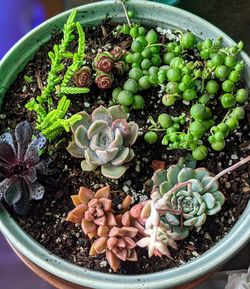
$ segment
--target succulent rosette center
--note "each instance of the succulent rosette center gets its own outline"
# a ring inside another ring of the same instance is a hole
[[[133,122],[127,122],[127,113],[119,106],[114,106],[107,109],[100,105],[90,116],[85,112],[79,113],[83,118],[71,127],[74,134],[74,139],[67,149],[70,153],[72,155],[79,158],[86,158],[82,161],[81,166],[84,171],[93,171],[99,166],[101,166],[101,171],[104,176],[116,179],[121,177],[125,173],[126,167],[122,164],[129,162],[134,157],[134,153],[130,146],[133,145],[137,138],[138,132],[138,125]]]

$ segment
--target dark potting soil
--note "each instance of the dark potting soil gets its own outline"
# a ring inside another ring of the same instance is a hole
[[[71,157],[65,149],[71,139],[71,134],[64,134],[48,146],[48,151],[45,155],[49,162],[49,174],[41,180],[46,188],[46,192],[42,201],[32,201],[28,217],[19,217],[9,208],[12,214],[20,225],[37,241],[54,254],[66,260],[83,267],[104,272],[112,272],[105,259],[104,254],[96,257],[88,257],[91,241],[84,236],[80,226],[65,221],[67,213],[74,208],[70,196],[77,193],[80,186],[86,186],[96,191],[101,185],[110,184],[113,191],[120,191],[125,193],[113,193],[114,209],[118,211],[122,198],[126,193],[132,195],[135,202],[143,201],[150,196],[144,183],[153,175],[152,160],[163,160],[166,164],[166,169],[169,165],[177,163],[180,156],[185,154],[185,151],[169,150],[162,146],[160,140],[154,145],[146,144],[141,135],[133,148],[136,156],[131,162],[127,171],[121,179],[112,181],[102,176],[98,170],[90,173],[82,172],[79,160]],[[227,234],[243,212],[248,202],[250,195],[249,181],[250,177],[250,166],[246,165],[220,179],[220,188],[226,197],[226,201],[222,209],[217,215],[208,217],[206,223],[200,228],[194,229],[186,239],[178,242],[178,250],[171,249],[172,259],[165,257],[153,257],[149,259],[146,250],[137,248],[139,262],[123,262],[121,268],[118,273],[131,274],[151,273],[178,266],[202,254],[209,249]],[[47,55],[55,43],[59,43],[60,35],[55,35],[49,43],[42,47],[35,57],[18,77],[6,94],[2,110],[0,126],[0,133],[9,128],[14,129],[19,122],[27,120],[34,124],[35,115],[23,108],[30,98],[39,96],[42,88],[45,84],[50,65]],[[249,105],[246,109],[246,117],[241,123],[240,129],[227,139],[227,145],[223,152],[218,153],[210,150],[208,158],[204,161],[198,163],[199,167],[205,167],[215,174],[249,154],[250,146],[249,132],[250,122],[250,108]],[[174,108],[164,107],[161,103],[161,94],[158,87],[142,92],[146,103],[144,111],[133,111],[130,118],[138,123],[142,130],[146,129],[148,115],[157,117],[160,113],[165,112],[176,116],[183,112],[188,113],[188,107],[181,102],[177,103]],[[115,44],[127,46],[131,39],[126,36],[113,37],[111,32],[113,27],[107,24],[94,29],[89,27],[86,31],[87,54],[86,59],[88,63],[92,60],[99,49],[106,49],[110,51]],[[99,104],[108,105],[111,95],[112,89],[105,91],[98,90],[93,83],[89,94],[69,96],[72,102],[69,112],[74,113],[85,110],[91,113]],[[223,119],[224,111],[215,101],[212,107],[219,119]],[[113,86],[122,85],[126,78],[116,78]],[[31,83],[24,82],[24,75],[30,76],[35,80]],[[77,43],[73,43],[71,47],[73,52]],[[64,63],[69,65],[69,60]]]

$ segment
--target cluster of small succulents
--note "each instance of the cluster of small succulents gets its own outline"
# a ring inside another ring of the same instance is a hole
[[[157,142],[159,133],[164,134],[162,144],[171,149],[192,150],[192,156],[180,159],[178,164],[169,166],[166,170],[164,161],[153,161],[154,173],[150,182],[152,188],[150,199],[131,206],[133,199],[128,195],[123,201],[120,209],[114,208],[110,186],[107,185],[95,192],[85,187],[80,187],[78,194],[71,197],[75,207],[67,216],[67,221],[81,224],[82,231],[92,242],[89,254],[93,256],[104,253],[109,264],[116,273],[120,269],[122,261],[138,261],[137,247],[147,248],[149,257],[164,255],[171,258],[169,247],[177,249],[177,241],[186,238],[194,227],[201,227],[209,216],[217,214],[221,210],[226,198],[219,189],[218,179],[223,175],[250,161],[250,156],[214,176],[205,168],[196,168],[196,160],[203,160],[208,156],[208,150],[201,138],[210,131],[209,141],[213,150],[220,151],[224,149],[226,137],[236,129],[245,115],[244,105],[248,98],[248,91],[244,88],[238,89],[241,74],[245,63],[237,60],[236,55],[244,48],[241,42],[230,48],[222,48],[221,41],[208,39],[199,42],[191,32],[175,32],[174,40],[167,43],[159,43],[159,34],[153,29],[149,30],[137,24],[122,25],[117,32],[132,36],[130,48],[126,50],[122,46],[114,46],[111,52],[106,51],[98,52],[92,62],[92,67],[84,65],[85,49],[85,34],[79,22],[73,22],[77,12],[73,11],[65,26],[64,37],[60,45],[55,45],[49,55],[51,66],[46,86],[38,97],[29,101],[25,107],[37,114],[35,126],[42,133],[34,138],[31,125],[25,121],[16,126],[15,137],[8,131],[0,136],[0,197],[20,215],[24,215],[28,212],[30,200],[39,200],[43,197],[45,189],[38,181],[40,174],[46,174],[47,166],[44,160],[39,160],[47,140],[51,142],[63,132],[72,131],[72,140],[66,149],[72,157],[82,159],[81,167],[84,172],[96,172],[101,178],[120,179],[125,173],[135,155],[132,147],[140,134],[138,124],[129,120],[128,110],[142,110],[146,102],[140,92],[153,88],[161,87],[163,109],[156,122],[150,115],[148,118],[150,126],[145,125],[140,131],[147,130],[143,138],[149,145]],[[84,110],[73,115],[68,112],[71,102],[66,95],[89,93],[93,80],[101,91],[110,89],[116,77],[125,76],[125,80],[120,87],[115,88],[109,98],[110,103],[120,104],[107,107],[101,106],[94,109],[91,115]],[[208,105],[220,91],[224,91],[219,100],[224,109],[231,109],[220,123],[215,124],[216,118]],[[180,100],[190,107],[189,112],[175,116],[168,114],[168,108]],[[67,48],[74,37],[75,27],[78,33],[78,50],[74,53],[69,52]],[[197,61],[191,61],[187,52],[193,48],[199,56]],[[64,57],[72,60],[66,70]],[[75,87],[66,86],[73,81]],[[120,181],[113,181],[120,187]],[[26,76],[26,82],[31,80]]]
[[[100,89],[107,89],[111,88],[114,78],[114,74],[118,76],[122,75],[126,72],[128,67],[124,61],[122,60],[126,54],[126,50],[118,46],[115,46],[111,52],[106,52],[108,51],[98,53],[95,58],[92,64],[93,68],[96,72],[95,82]]]
[[[125,173],[126,169],[125,163],[129,162],[134,157],[134,153],[131,147],[136,141],[138,134],[138,125],[134,122],[127,122],[128,115],[121,106],[112,106],[107,109],[102,106],[100,106],[92,112],[91,116],[85,112],[78,113],[83,117],[72,126],[73,140],[69,145],[67,149],[71,155],[77,158],[86,158],[81,163],[82,171],[92,171],[101,165],[101,171],[104,176],[116,179],[121,177]]]
[[[112,269],[116,272],[120,267],[120,261],[137,261],[137,254],[135,250],[136,245],[136,238],[139,232],[139,231],[136,227],[132,225],[132,217],[128,209],[132,201],[131,197],[127,196],[122,203],[122,214],[115,214],[112,205],[110,186],[105,186],[95,193],[89,189],[84,187],[81,187],[77,195],[73,195],[72,198],[75,207],[68,215],[66,220],[75,223],[81,223],[82,231],[91,239],[95,239],[89,253],[91,257],[106,252],[106,258]]]
[[[13,206],[17,214],[24,215],[28,212],[30,200],[40,200],[44,194],[44,187],[37,181],[38,177],[38,174],[46,174],[47,166],[44,160],[40,161],[39,152],[44,147],[46,140],[41,134],[32,140],[33,132],[31,125],[25,121],[16,126],[14,137],[8,131],[0,136],[0,180],[3,179],[0,183],[0,200],[3,198],[7,203],[8,205]]]

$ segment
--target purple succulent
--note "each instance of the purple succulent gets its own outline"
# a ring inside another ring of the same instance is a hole
[[[15,138],[13,138],[12,134],[8,132],[5,133],[0,136],[0,176],[2,181],[0,183],[0,200],[3,198],[10,206],[14,206],[14,210],[20,215],[24,215],[28,212],[30,199],[38,200],[42,198],[44,194],[44,188],[41,184],[37,182],[37,173],[45,174],[47,170],[47,166],[44,160],[40,161],[39,151],[45,146],[46,140],[44,136],[40,134],[35,138],[32,139],[33,131],[31,126],[26,120],[16,126],[15,133]]]

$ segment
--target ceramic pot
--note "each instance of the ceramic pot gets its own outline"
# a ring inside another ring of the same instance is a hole
[[[148,288],[159,289],[179,287],[187,289],[190,283],[197,284],[195,280],[204,278],[220,267],[235,254],[248,242],[250,235],[250,202],[239,220],[227,235],[212,248],[201,256],[177,268],[150,274],[131,276],[108,274],[97,272],[79,267],[61,259],[49,252],[23,231],[15,221],[2,206],[0,209],[0,229],[16,250],[22,254],[30,264],[34,264],[39,270],[39,272],[46,272],[73,284],[71,288],[79,288],[79,286],[101,289],[107,288],[112,289],[144,289]],[[220,30],[206,21],[190,13],[177,8],[149,1],[136,1],[129,1],[129,9],[134,10],[137,18],[144,24],[154,26],[177,28],[185,30],[190,29],[197,37],[204,38],[208,37],[214,39],[219,36],[223,37],[225,45],[230,45],[235,44],[233,40]],[[0,106],[6,91],[11,84],[40,47],[50,39],[52,33],[63,29],[63,25],[70,13],[70,10],[47,21],[31,32],[19,41],[7,54],[2,60],[0,64]],[[98,24],[109,15],[113,21],[118,22],[124,19],[124,14],[122,8],[114,1],[104,1],[83,6],[78,8],[78,19],[84,26]],[[250,58],[244,53],[240,53],[247,66],[244,78],[250,88]]]

